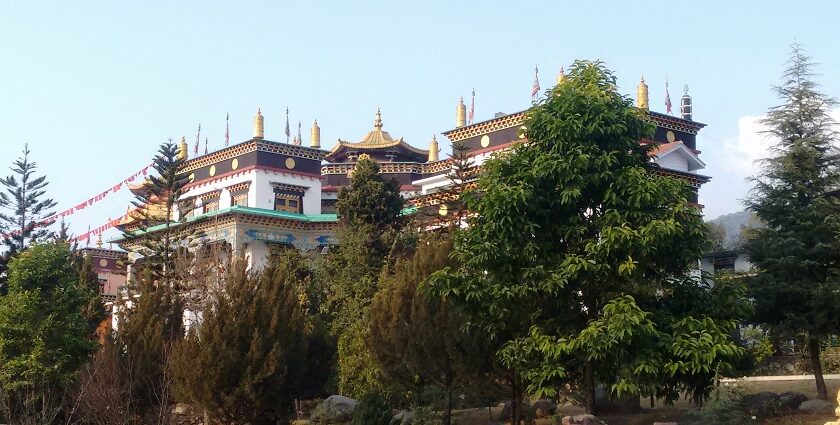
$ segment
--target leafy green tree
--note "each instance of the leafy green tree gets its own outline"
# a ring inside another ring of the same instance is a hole
[[[588,412],[594,409],[596,381],[611,383],[616,394],[640,394],[656,377],[686,375],[713,370],[727,357],[739,354],[728,335],[733,323],[706,316],[669,315],[648,309],[671,281],[686,274],[695,264],[708,237],[699,210],[690,203],[690,187],[682,180],[654,175],[648,147],[638,142],[651,136],[654,128],[643,112],[632,107],[630,99],[617,93],[615,77],[598,62],[576,61],[565,80],[529,111],[526,122],[528,141],[484,163],[475,191],[465,193],[465,204],[472,215],[467,228],[458,234],[453,252],[461,267],[436,273],[429,282],[430,289],[470,312],[470,322],[507,342],[497,354],[504,364],[522,376],[536,395],[553,394],[558,383],[571,381],[581,387]]]
[[[445,301],[418,291],[419,285],[434,272],[455,264],[449,257],[452,242],[448,234],[428,234],[421,237],[416,249],[409,257],[397,260],[392,273],[384,273],[381,279],[381,288],[374,299],[371,308],[369,343],[386,378],[403,388],[422,393],[427,385],[434,385],[442,390],[444,410],[443,421],[445,425],[450,425],[454,391],[461,389],[477,388],[490,385],[493,353],[484,337],[473,331],[463,331],[464,317]]]
[[[338,202],[339,227],[337,231],[340,246],[332,251],[320,274],[325,285],[326,298],[323,307],[329,317],[331,329],[337,340],[337,379],[340,392],[359,398],[367,392],[381,389],[380,378],[375,359],[366,341],[371,301],[377,290],[378,278],[382,268],[386,266],[396,243],[403,223],[401,212],[404,202],[399,193],[399,186],[394,180],[386,181],[379,172],[379,167],[372,159],[362,158],[357,162],[353,172],[350,186],[341,190]]]
[[[5,274],[6,265],[13,256],[27,247],[30,243],[46,241],[51,234],[47,227],[55,220],[49,218],[52,214],[50,210],[57,205],[51,198],[45,198],[46,176],[34,176],[37,167],[35,162],[29,160],[30,150],[26,144],[22,156],[14,161],[11,168],[12,174],[4,178],[0,178],[0,185],[3,189],[0,193],[0,236],[7,251],[0,256],[0,282]]]
[[[293,411],[293,399],[301,394],[309,375],[307,368],[308,343],[313,331],[305,303],[304,290],[311,276],[301,255],[295,250],[288,250],[256,275],[249,274],[244,263],[237,264],[227,278],[225,291],[218,293],[203,314],[202,320],[186,339],[176,346],[172,364],[175,381],[176,396],[181,400],[204,409],[211,418],[228,423],[273,423],[286,417]]]
[[[0,298],[0,384],[4,396],[14,398],[25,397],[31,400],[61,399],[59,395],[96,348],[96,342],[90,338],[90,331],[83,309],[98,295],[81,281],[70,260],[70,253],[67,245],[63,243],[34,244],[13,258],[9,265],[8,294]],[[7,417],[4,422],[15,421],[14,417]],[[12,409],[10,415],[22,414]],[[4,405],[17,405],[13,402]]]
[[[840,282],[837,278],[840,261],[840,201],[835,194],[840,184],[838,169],[837,135],[829,112],[835,101],[818,91],[818,86],[814,79],[813,64],[800,45],[794,44],[782,84],[774,89],[782,100],[782,105],[771,108],[763,122],[768,128],[767,133],[777,141],[771,156],[763,160],[762,174],[754,179],[755,186],[746,204],[766,226],[748,231],[745,249],[758,272],[749,279],[757,311],[757,320],[770,326],[776,334],[790,336],[805,334],[819,397],[826,400],[828,396],[820,362],[820,344],[828,335],[836,333],[840,325]]]

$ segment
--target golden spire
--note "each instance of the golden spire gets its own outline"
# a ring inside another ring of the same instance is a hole
[[[637,97],[636,106],[640,109],[649,110],[649,105],[648,86],[645,82],[643,75],[637,89]]]
[[[456,128],[464,127],[466,124],[466,107],[463,101],[463,98],[460,98],[456,111]]]
[[[257,112],[254,119],[254,130],[253,139],[264,139],[264,119],[261,113],[260,107]]]
[[[383,124],[381,119],[381,115],[380,108],[377,108],[376,116],[374,124],[374,128],[379,129],[383,128]]]
[[[317,119],[315,119],[311,128],[310,141],[310,147],[315,148],[320,148],[320,127],[318,126]]]
[[[102,235],[100,232],[97,237],[96,244],[97,247],[100,248],[102,247],[103,243],[102,239]]]
[[[560,70],[557,76],[556,84],[559,85],[564,81],[565,77],[564,68],[561,66]]]
[[[439,145],[437,141],[435,136],[433,134],[433,137],[429,144],[428,162],[434,162],[439,160]]]
[[[185,140],[185,136],[182,136],[178,146],[177,156],[179,159],[186,160],[188,157],[188,146]]]

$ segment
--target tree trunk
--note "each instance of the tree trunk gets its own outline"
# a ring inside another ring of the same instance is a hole
[[[818,338],[814,336],[810,336],[808,339],[808,347],[812,369],[815,377],[816,385],[819,399],[824,400],[828,400],[827,388],[824,380],[822,368],[820,360],[820,342]]]
[[[452,402],[451,395],[451,389],[447,387],[445,391],[444,410],[443,425],[451,425]]]
[[[594,367],[591,361],[587,360],[585,364],[584,379],[585,405],[586,413],[595,415],[595,386]]]
[[[512,373],[511,388],[512,392],[511,409],[511,425],[519,425],[520,411],[520,400],[518,384],[518,376],[515,371]]]

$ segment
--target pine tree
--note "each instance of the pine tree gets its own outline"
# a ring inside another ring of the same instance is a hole
[[[211,418],[227,423],[274,423],[288,416],[293,410],[293,399],[301,394],[309,379],[307,364],[309,341],[313,331],[304,299],[304,288],[309,284],[310,274],[301,255],[295,250],[289,250],[270,263],[257,275],[250,275],[244,263],[238,263],[227,277],[225,291],[216,294],[209,308],[203,312],[202,321],[175,350],[172,364],[176,394],[179,399],[204,409]]]
[[[763,173],[754,179],[755,186],[746,204],[767,227],[750,230],[745,248],[758,273],[750,279],[758,320],[769,325],[779,334],[793,337],[804,333],[820,399],[828,399],[820,361],[820,344],[827,336],[835,333],[840,326],[840,282],[837,277],[840,260],[840,241],[836,236],[840,230],[840,201],[832,192],[840,188],[840,173],[838,167],[837,135],[833,129],[835,123],[828,114],[835,101],[818,91],[818,85],[814,80],[813,64],[800,45],[793,45],[788,66],[783,76],[782,84],[774,88],[782,101],[781,105],[771,108],[762,123],[768,127],[767,133],[777,141],[771,156],[763,160]]]
[[[0,281],[2,281],[6,265],[15,254],[23,250],[30,244],[34,242],[45,241],[52,233],[47,229],[53,220],[46,220],[53,214],[49,211],[57,205],[52,199],[44,197],[47,184],[46,176],[34,176],[37,167],[35,162],[29,160],[30,150],[26,144],[21,155],[11,166],[12,175],[0,179],[0,183],[5,191],[0,191],[0,233],[3,245],[7,248],[6,252],[0,256]]]
[[[123,235],[127,243],[135,243],[139,245],[144,256],[144,265],[151,268],[157,278],[170,285],[175,283],[176,260],[184,241],[190,240],[191,235],[177,225],[184,223],[195,207],[192,199],[183,197],[185,186],[189,183],[188,176],[180,171],[186,160],[178,155],[178,147],[169,141],[161,145],[153,161],[152,167],[157,173],[149,176],[142,190],[137,193],[132,216],[136,221],[135,227],[140,230],[126,231]]]
[[[392,273],[382,273],[381,288],[372,302],[369,342],[385,376],[398,386],[422,393],[426,385],[433,385],[442,390],[444,411],[443,424],[450,425],[452,416],[453,394],[460,389],[473,389],[490,386],[493,352],[485,338],[475,332],[461,329],[467,319],[445,301],[418,291],[419,285],[434,272],[455,265],[450,258],[452,240],[450,235],[429,233],[420,238],[415,252],[405,258],[398,260]]]

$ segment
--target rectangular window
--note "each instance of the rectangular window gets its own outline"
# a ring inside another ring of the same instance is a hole
[[[218,210],[218,201],[214,201],[203,205],[203,213],[207,213]]]
[[[247,206],[247,194],[240,194],[242,195],[237,195],[232,197],[232,199],[231,204],[235,206]]]
[[[301,205],[301,197],[295,195],[283,193],[275,193],[275,200],[274,209],[278,211],[282,211],[296,213],[301,213],[300,207]]]

